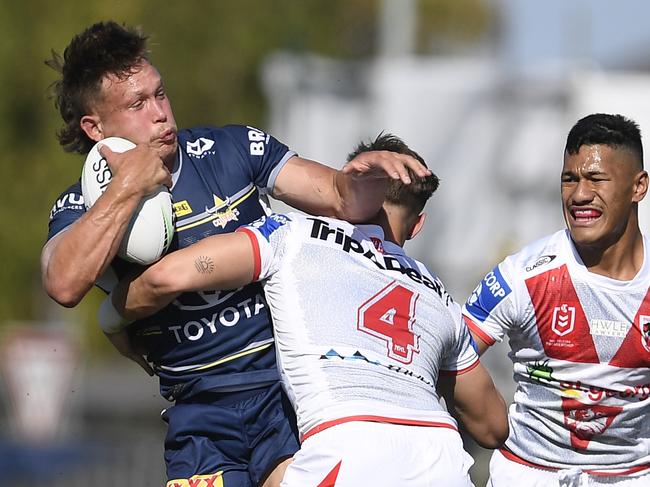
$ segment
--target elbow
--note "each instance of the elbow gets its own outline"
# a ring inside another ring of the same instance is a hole
[[[494,411],[489,416],[489,421],[485,423],[480,434],[474,435],[474,438],[481,447],[489,449],[496,449],[502,446],[509,436],[509,427],[507,415],[507,410],[504,405],[498,411]]]
[[[77,306],[81,301],[81,299],[79,299],[75,296],[71,294],[66,294],[62,293],[58,294],[53,294],[47,293],[55,302],[64,307],[69,308],[73,308]]]
[[[172,301],[177,294],[177,280],[172,269],[165,265],[164,260],[154,264],[132,280],[123,280],[113,291],[113,300],[120,314],[129,321],[135,321],[151,315],[157,312]]]
[[[380,178],[368,179],[370,178],[354,179],[348,176],[347,183],[339,184],[337,194],[337,200],[333,206],[333,210],[336,217],[353,223],[363,223],[374,217],[381,211],[389,185],[389,178]]]
[[[488,449],[496,449],[502,446],[509,436],[509,426],[507,412],[507,407],[499,394],[493,401],[484,402],[479,408],[474,408],[470,414],[456,409],[459,418],[476,443],[482,447]]]
[[[41,274],[43,287],[48,296],[60,305],[70,309],[77,306],[92,287],[94,283],[94,279],[86,272],[74,262],[63,259],[58,255],[66,252],[58,251],[61,236],[57,236],[50,240],[44,247],[41,254]]]
[[[339,198],[335,201],[330,203],[322,208],[317,212],[322,216],[329,217],[343,220],[348,221],[353,223],[359,221],[354,217],[356,216],[353,208],[345,204],[345,202]]]
[[[46,265],[42,265],[41,269],[42,283],[44,290],[48,296],[60,305],[68,308],[72,308],[78,305],[93,285],[94,281],[88,281],[80,276],[80,274],[71,268],[66,268],[58,270],[54,270]]]
[[[335,218],[341,219],[353,223],[362,223],[366,222],[377,215],[381,211],[386,191],[381,192],[381,197],[372,197],[366,195],[372,195],[373,191],[363,191],[365,198],[353,197],[356,195],[339,196],[337,201],[333,204],[331,210]]]
[[[159,297],[177,294],[182,290],[179,288],[180,280],[174,278],[173,270],[169,267],[163,259],[147,269],[141,276],[142,285],[150,295]]]
[[[52,282],[45,279],[43,285],[48,296],[60,305],[67,308],[73,308],[79,304],[87,291],[78,289],[72,285],[59,282]]]
[[[362,223],[366,222],[377,214],[378,209],[371,208],[355,207],[348,205],[342,203],[337,206],[333,207],[332,212],[331,210],[332,215],[323,215],[326,216],[331,216],[335,218],[347,221],[351,223]]]
[[[476,442],[482,447],[488,449],[495,449],[499,448],[504,444],[508,437],[509,433],[509,428],[506,420],[505,424],[498,428],[492,428],[488,431],[481,435],[475,438]]]

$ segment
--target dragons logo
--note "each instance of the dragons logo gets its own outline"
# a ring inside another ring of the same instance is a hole
[[[588,446],[593,437],[601,434],[610,426],[615,418],[623,409],[622,407],[616,407],[584,404],[574,399],[562,397],[562,407],[564,414],[564,421],[565,425],[570,432],[571,445],[573,448],[585,450]]]

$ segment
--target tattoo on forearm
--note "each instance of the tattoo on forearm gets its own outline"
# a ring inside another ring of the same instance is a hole
[[[198,272],[202,274],[207,274],[212,273],[214,269],[214,265],[213,261],[210,257],[204,256],[199,256],[195,261],[195,266]]]

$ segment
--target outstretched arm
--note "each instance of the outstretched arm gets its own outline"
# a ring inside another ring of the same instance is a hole
[[[120,354],[138,363],[149,375],[153,375],[153,371],[141,352],[135,349],[125,328],[128,323],[152,314],[163,308],[182,292],[206,289],[233,289],[252,282],[255,270],[256,255],[249,237],[241,232],[209,237],[184,249],[169,254],[140,273],[123,279],[101,305],[98,315],[100,325],[109,340]]]
[[[278,174],[273,191],[274,197],[300,210],[311,214],[334,217],[353,222],[360,222],[372,217],[378,212],[384,200],[389,180],[400,179],[408,185],[410,181],[407,169],[408,167],[418,176],[430,175],[430,171],[414,158],[407,155],[386,151],[371,151],[361,153],[345,165],[343,169],[338,171],[317,162],[295,156],[290,159]]]
[[[449,410],[453,412],[480,446],[487,448],[497,448],[507,439],[509,432],[506,403],[496,388],[486,369],[480,363],[470,371],[459,375],[441,374],[438,383],[438,391],[445,399]]]
[[[243,232],[227,233],[206,238],[188,247],[171,253],[149,267],[135,278],[121,281],[111,294],[114,307],[126,320],[131,321],[148,316],[162,309],[181,293],[209,289],[234,289],[253,281],[256,257],[250,238]]]

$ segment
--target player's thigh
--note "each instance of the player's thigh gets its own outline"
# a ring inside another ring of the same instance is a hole
[[[207,485],[211,485],[208,480],[214,476],[213,482],[216,487],[221,485],[229,487],[253,487],[249,472],[249,453],[247,440],[241,430],[240,409],[207,402],[194,402],[174,405],[163,413],[163,419],[169,424],[165,442],[165,459],[168,479],[174,480],[185,479],[194,479],[194,483],[188,481],[189,485],[202,485],[195,482],[199,479],[206,479]],[[175,487],[174,481],[167,484]],[[188,485],[180,482],[175,482],[181,485]]]
[[[472,485],[468,472],[473,462],[471,458],[462,448],[462,440],[456,431],[444,428],[432,428],[363,422],[352,422],[335,426],[319,433],[306,440],[287,469],[282,487],[317,485],[343,487],[355,487],[360,485],[420,487],[435,485],[443,485],[447,487],[466,487]]]
[[[245,471],[238,471],[220,472],[214,474],[198,475],[194,475],[188,478],[171,479],[166,482],[166,487],[190,487],[194,486],[209,487],[230,487],[249,486],[254,487]]]
[[[279,463],[264,479],[260,487],[280,487],[281,483],[283,479],[287,468],[293,460],[293,458],[287,458]]]
[[[255,484],[263,484],[267,479],[278,482],[270,485],[278,485],[286,466],[285,461],[291,458],[299,448],[298,434],[294,412],[279,382],[267,388],[263,393],[249,401],[246,405],[247,409],[245,427],[251,451],[250,456],[249,474]]]

